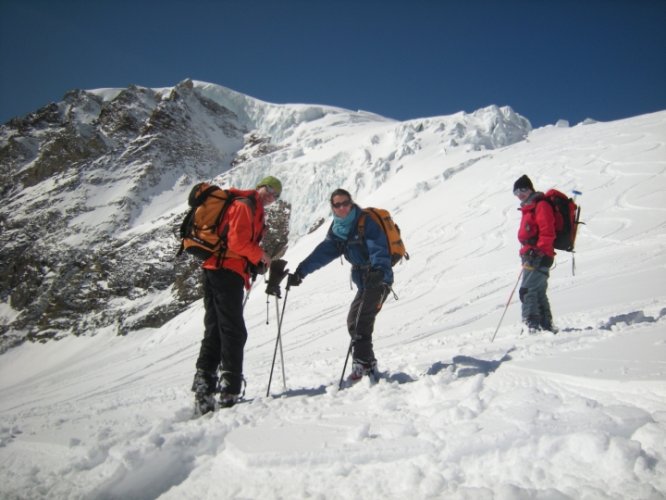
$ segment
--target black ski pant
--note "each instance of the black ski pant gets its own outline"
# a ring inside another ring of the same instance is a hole
[[[244,348],[247,338],[247,332],[243,315],[244,281],[242,277],[236,273],[227,269],[213,270],[203,269],[204,305],[205,309],[204,324],[204,334],[196,367],[209,373],[215,374],[219,366],[222,370],[221,379],[221,384],[224,390],[232,394],[241,394],[242,382]]]
[[[351,305],[347,319],[347,325],[349,334],[353,342],[353,360],[361,362],[365,364],[370,364],[376,361],[373,349],[372,335],[374,330],[375,319],[388,295],[389,288],[383,285],[378,287],[359,289]]]

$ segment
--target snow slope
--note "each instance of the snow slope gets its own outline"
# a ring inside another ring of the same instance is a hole
[[[358,203],[390,208],[401,227],[412,260],[396,268],[395,299],[388,300],[376,324],[375,351],[387,377],[372,388],[364,381],[340,392],[337,387],[348,344],[344,323],[350,299],[349,266],[336,261],[288,292],[277,305],[257,282],[245,310],[250,337],[246,349],[247,402],[196,420],[191,419],[191,381],[201,335],[203,308],[200,302],[161,328],[118,338],[108,329],[92,337],[70,338],[46,344],[25,344],[3,355],[0,364],[0,493],[3,498],[95,499],[272,498],[590,498],[666,498],[666,223],[666,111],[615,122],[537,129],[524,141],[499,150],[446,150],[433,134],[421,136],[418,151],[401,159],[401,169],[364,193]],[[560,253],[551,277],[549,294],[560,334],[520,335],[519,306],[513,301],[494,342],[490,341],[519,272],[516,235],[519,213],[510,187],[525,172],[539,188],[579,189],[585,224],[579,234],[575,277],[570,254]],[[278,359],[270,397],[265,397],[277,330],[276,313],[285,303],[283,338],[286,385]],[[326,226],[294,243],[285,257],[293,269],[323,236]],[[301,185],[317,183],[316,174],[301,169]],[[338,171],[343,188],[355,183]],[[293,184],[284,191],[294,198],[299,190]],[[311,215],[317,212],[320,200],[311,200]]]

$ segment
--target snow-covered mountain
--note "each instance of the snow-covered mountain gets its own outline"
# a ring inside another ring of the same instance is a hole
[[[90,330],[94,334],[45,343],[23,343],[0,356],[0,496],[7,498],[92,499],[130,498],[153,499],[247,498],[666,499],[666,195],[666,111],[609,123],[550,126],[530,131],[526,121],[504,108],[489,108],[476,113],[398,123],[365,113],[310,106],[273,106],[207,84],[193,83],[192,92],[224,106],[243,123],[262,123],[245,133],[236,164],[218,179],[248,186],[264,173],[274,173],[285,180],[284,198],[292,204],[291,244],[284,256],[292,270],[325,235],[328,191],[339,185],[352,190],[358,203],[389,208],[399,224],[412,259],[395,268],[395,298],[389,299],[377,319],[374,349],[386,377],[373,387],[363,382],[341,392],[337,387],[349,343],[344,322],[351,299],[348,264],[335,261],[275,301],[258,281],[244,309],[249,332],[245,358],[246,402],[193,421],[190,386],[202,333],[203,306],[198,300],[160,327],[143,328],[119,338],[115,324]],[[540,189],[581,190],[582,217],[573,276],[571,254],[560,252],[551,274],[549,294],[560,334],[521,335],[519,306],[515,296],[494,341],[490,342],[519,273],[517,200],[511,193],[513,182],[526,172]],[[109,238],[156,232],[179,212],[188,183],[147,201],[126,228],[118,228]],[[276,311],[283,309],[282,336],[284,367],[278,355],[270,396],[266,396],[277,331]],[[170,293],[145,293],[145,308],[152,309],[172,299]],[[108,103],[116,91],[94,93]],[[112,307],[132,307],[128,298]],[[16,313],[3,304],[5,318]]]
[[[327,216],[326,198],[332,189],[345,184],[359,197],[369,195],[403,168],[409,158],[424,157],[420,152],[425,142],[441,157],[452,151],[489,151],[525,139],[531,127],[528,121],[508,108],[489,107],[473,113],[396,123],[376,115],[323,106],[268,104],[217,85],[187,80],[172,88],[158,89],[138,88],[71,91],[63,100],[0,127],[0,178],[3,187],[1,221],[4,242],[0,252],[0,301],[5,303],[0,322],[0,351],[27,338],[37,339],[94,333],[99,328],[114,325],[118,333],[162,325],[200,297],[195,263],[173,262],[177,244],[173,234],[186,208],[187,193],[197,181],[213,179],[223,185],[250,187],[268,173],[278,176],[285,184],[284,198],[294,206],[279,205],[272,212],[287,211],[291,213],[291,237],[293,242]]]

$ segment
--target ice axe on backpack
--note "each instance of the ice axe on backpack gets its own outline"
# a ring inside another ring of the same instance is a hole
[[[268,282],[266,290],[266,294],[275,296],[277,320],[278,324],[276,340],[269,378],[266,396],[270,396],[270,391],[278,347],[279,346],[281,358],[281,362],[283,377],[283,387],[286,392],[286,378],[282,345],[281,334],[281,330],[289,288],[287,286],[282,309],[280,314],[279,301],[281,294],[280,284],[289,272],[285,269],[287,262],[281,259],[277,259],[271,263]]]
[[[578,204],[576,210],[574,222],[574,231],[573,236],[574,244],[576,236],[578,225],[586,223],[580,221],[580,216],[581,208]],[[572,275],[575,275],[575,254],[572,248]],[[582,192],[573,189],[573,195],[574,193],[573,200],[575,204],[578,195],[582,195]]]

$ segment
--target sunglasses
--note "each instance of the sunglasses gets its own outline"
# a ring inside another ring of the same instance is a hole
[[[279,199],[280,196],[272,187],[268,186],[264,186],[269,194],[276,200]]]
[[[530,190],[527,188],[520,188],[515,190],[514,191],[514,195],[517,196],[521,194],[525,194],[529,192]]]
[[[351,205],[353,203],[349,200],[344,200],[346,201],[343,201],[335,203],[331,202],[332,207],[338,209],[342,207],[347,207]]]

